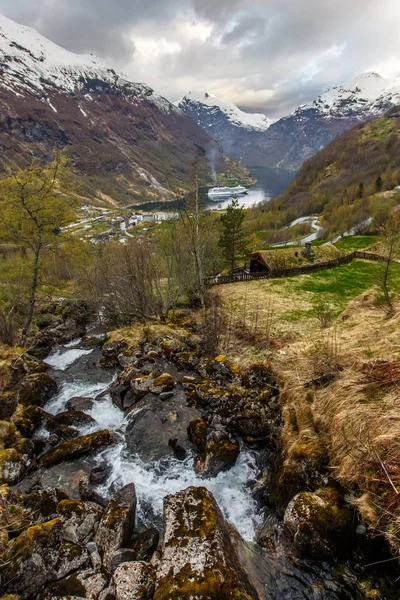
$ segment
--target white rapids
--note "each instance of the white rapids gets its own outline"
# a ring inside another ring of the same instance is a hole
[[[64,351],[60,348],[55,351],[48,356],[44,361],[45,363],[55,369],[64,371],[69,367],[81,357],[90,354],[93,350],[87,350],[76,348],[69,349],[66,351]]]
[[[113,404],[110,395],[105,393],[113,378],[111,374],[108,381],[104,381],[104,371],[102,381],[96,381],[96,369],[90,382],[70,375],[68,371],[76,361],[90,352],[77,349],[81,353],[72,360],[71,349],[60,347],[47,363],[59,370],[61,364],[65,373],[65,379],[61,384],[58,392],[44,409],[54,415],[66,410],[66,402],[73,397],[95,397],[100,394],[92,409],[86,412],[96,420],[94,424],[85,424],[78,428],[82,435],[100,429],[108,429],[116,432],[120,440],[118,444],[105,450],[97,456],[97,463],[105,461],[113,468],[108,480],[98,489],[102,495],[109,496],[111,491],[132,482],[135,483],[138,500],[138,519],[147,526],[151,524],[152,517],[161,518],[164,497],[191,486],[204,486],[212,492],[225,517],[239,532],[246,541],[253,541],[256,529],[262,524],[261,516],[257,512],[257,506],[251,494],[250,483],[257,479],[257,469],[253,455],[248,452],[242,452],[235,465],[228,471],[220,473],[217,477],[206,479],[196,474],[193,468],[193,455],[181,462],[173,456],[167,456],[160,460],[144,463],[140,457],[127,453],[124,435],[129,417],[125,417],[124,413]],[[58,379],[64,376],[59,373]]]

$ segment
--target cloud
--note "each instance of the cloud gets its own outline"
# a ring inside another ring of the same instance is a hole
[[[247,110],[264,112],[275,117],[289,113],[302,103],[312,100],[327,87],[344,82],[367,70],[400,71],[400,38],[398,34],[400,23],[400,3],[396,0],[294,0],[118,0],[107,0],[1,0],[1,10],[6,16],[33,27],[57,43],[75,52],[92,52],[100,55],[134,79],[144,81],[171,100],[176,99],[191,90],[204,90],[235,102]]]

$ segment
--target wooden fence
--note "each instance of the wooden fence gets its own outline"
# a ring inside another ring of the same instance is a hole
[[[281,278],[310,273],[316,271],[324,270],[351,263],[355,259],[362,259],[376,261],[386,261],[385,257],[376,254],[365,252],[356,251],[348,255],[325,262],[284,269],[274,270],[267,272],[251,273],[246,271],[234,272],[233,274],[210,277],[204,279],[204,283],[207,288],[217,285],[227,284],[237,282],[244,282],[264,279]]]

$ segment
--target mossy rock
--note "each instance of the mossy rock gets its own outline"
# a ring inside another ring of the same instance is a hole
[[[0,450],[7,448],[12,440],[16,432],[16,427],[14,424],[7,421],[0,421]]]
[[[68,495],[61,489],[56,488],[54,489],[42,489],[36,490],[25,496],[24,495],[23,502],[24,506],[35,512],[39,512],[45,519],[56,513],[58,504],[64,500],[69,500]]]
[[[135,485],[131,483],[114,494],[107,507],[103,515],[95,537],[96,542],[103,559],[103,564],[107,570],[110,570],[110,562],[113,552],[121,548],[125,548],[129,547],[134,530],[136,514],[136,498]]]
[[[238,442],[227,439],[223,439],[217,441],[209,440],[206,447],[205,457],[197,457],[195,461],[195,471],[206,477],[211,476],[215,476],[219,473],[230,469],[235,464],[240,452],[240,447]]]
[[[207,427],[206,423],[202,418],[198,418],[191,421],[188,427],[188,435],[190,440],[197,448],[201,452],[205,452],[206,446],[206,439]]]
[[[21,477],[26,467],[25,461],[15,448],[11,448],[0,451],[0,484],[15,484]]]
[[[115,436],[110,430],[100,430],[62,443],[46,452],[40,457],[40,464],[47,467],[69,460],[91,454],[100,449],[115,443]]]
[[[175,385],[173,377],[168,373],[164,373],[160,375],[160,376],[153,380],[153,387],[156,388],[157,393],[159,388],[161,392],[173,391]]]
[[[191,487],[172,496],[167,496],[164,501],[164,541],[157,573],[157,581],[154,600],[181,600],[185,598],[201,598],[213,600],[254,600],[259,598],[240,560],[229,529],[211,493],[203,487]]]
[[[19,403],[25,406],[35,405],[36,406],[43,407],[53,394],[55,394],[57,390],[57,383],[45,372],[39,372],[37,373],[27,374],[18,390],[18,397]]]
[[[170,357],[175,354],[181,353],[185,350],[185,346],[182,343],[175,339],[170,339],[172,340],[165,340],[161,342],[160,347],[163,353],[166,357]]]
[[[294,536],[294,542],[297,550],[302,557],[311,559],[321,557],[328,559],[333,555],[345,554],[351,550],[355,532],[352,523],[352,514],[348,506],[336,504],[337,496],[327,490],[323,490],[319,493],[309,492],[302,492],[296,495],[285,510],[284,521],[286,526]]]

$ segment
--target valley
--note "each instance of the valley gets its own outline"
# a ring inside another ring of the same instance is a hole
[[[205,91],[189,92],[175,104],[94,55],[72,53],[25,25],[0,17],[0,600],[398,600],[400,573],[399,327],[400,285],[400,80],[370,71],[324,91],[286,115],[284,108],[294,104],[277,93],[294,82],[281,69],[271,89],[259,90],[260,72],[245,73],[238,59],[247,54],[262,22],[262,11],[245,22],[246,38],[240,42],[239,11],[223,35],[206,27],[210,6],[202,6],[202,21],[196,23],[187,6],[170,32],[166,26],[157,45],[149,19],[156,9],[150,5],[129,53],[118,29],[118,52],[148,66],[159,61],[174,92],[187,85],[194,71],[201,84],[212,72],[215,89],[240,90],[239,80],[249,82],[242,106],[253,105],[254,113]],[[218,62],[219,54],[198,63],[213,34],[223,52],[233,37],[236,80]],[[313,60],[301,73],[299,92],[321,73]],[[277,119],[255,110],[265,100],[282,102]],[[178,57],[185,40],[190,39],[187,70],[178,78]],[[333,60],[346,46],[323,52],[324,60]],[[157,17],[168,22],[166,6],[158,6]],[[273,17],[260,35],[267,40]],[[122,8],[115,5],[109,22]]]

